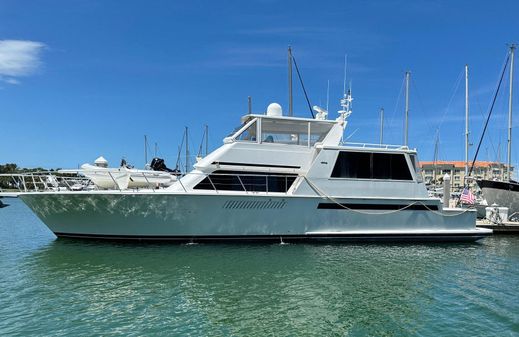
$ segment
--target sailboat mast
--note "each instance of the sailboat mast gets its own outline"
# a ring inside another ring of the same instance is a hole
[[[205,128],[205,154],[207,157],[208,151],[208,126],[206,123]]]
[[[292,86],[293,88],[292,81],[292,50],[290,46],[288,48],[288,80],[289,100],[289,116],[293,116],[293,99]]]
[[[508,167],[507,174],[507,180],[510,181],[511,177],[511,153],[512,131],[512,108],[513,88],[514,66],[514,56],[516,45],[512,44],[510,47],[510,71],[509,80],[510,84],[509,89],[509,104],[508,127],[508,138],[507,159],[507,163]]]
[[[146,166],[148,162],[147,157],[147,137],[148,136],[144,135],[144,154],[145,160],[145,164]]]
[[[186,169],[186,174],[188,173],[189,161],[189,153],[188,136],[188,128],[186,125],[185,130],[185,134],[186,140],[185,145]]]
[[[409,106],[409,87],[410,71],[406,71],[405,74],[406,93],[405,98],[405,124],[404,145],[408,147],[408,126]]]
[[[381,108],[380,111],[380,145],[384,144],[383,143],[383,136],[384,118],[384,108]]]
[[[469,165],[469,159],[468,155],[469,149],[469,95],[469,89],[468,84],[469,86],[468,77],[468,65],[465,65],[465,177],[469,176],[468,175]]]
[[[437,130],[435,144],[434,150],[433,167],[433,176],[434,186],[438,185],[437,184],[437,179],[436,181],[437,173],[437,165],[439,148],[439,130]]]

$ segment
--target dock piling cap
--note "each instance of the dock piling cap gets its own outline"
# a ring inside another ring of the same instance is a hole
[[[102,167],[108,167],[108,162],[103,156],[99,156],[94,162],[95,166]]]

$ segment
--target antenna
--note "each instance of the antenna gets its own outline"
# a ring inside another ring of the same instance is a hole
[[[383,106],[380,110],[380,145],[384,144],[383,143],[383,137],[384,119],[384,110]]]
[[[329,97],[329,86],[330,82],[328,79],[327,84],[327,90],[326,105],[326,109],[323,109],[322,107],[315,105],[311,108],[316,112],[315,119],[320,120],[326,120],[328,115]]]
[[[409,87],[410,71],[406,71],[405,74],[406,91],[405,100],[405,122],[404,141],[404,145],[408,147],[408,126],[409,106]]]
[[[347,68],[347,54],[345,54],[344,69],[344,78],[343,89],[343,93],[346,94],[346,84]]]
[[[342,109],[338,111],[338,112],[340,116],[338,117],[344,120],[351,115],[352,111],[352,102],[353,100],[351,92],[351,81],[350,83],[350,87],[347,91],[346,88],[346,84],[347,64],[347,54],[345,55],[344,76],[344,92],[343,97],[340,101],[340,106],[341,104]],[[342,126],[345,127],[345,125]]]
[[[293,103],[292,82],[292,59],[293,61],[291,45],[288,48],[288,80],[289,100],[289,116],[293,116]]]

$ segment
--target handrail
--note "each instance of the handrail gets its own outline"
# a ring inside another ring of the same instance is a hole
[[[208,173],[207,177],[212,186],[216,193],[218,193],[218,191],[215,185],[212,181],[209,174]]]
[[[404,145],[388,144],[381,144],[367,143],[347,142],[341,142],[340,145],[343,146],[348,146],[366,148],[371,148],[392,149],[411,150],[408,146]]]
[[[65,189],[68,190],[73,190],[74,185],[80,184],[83,188],[87,188],[90,185],[91,181],[87,178],[79,176],[73,176],[60,174],[54,171],[39,171],[35,172],[5,173],[0,174],[0,178],[4,178],[3,183],[7,185],[9,189],[15,189],[20,192],[43,191],[57,191]]]
[[[176,180],[179,182],[185,193],[186,192],[187,194],[187,191],[182,182],[181,179]]]
[[[114,183],[116,188],[120,191],[121,191],[121,188],[113,176],[110,171],[105,171],[107,172]]]
[[[268,193],[277,192],[286,193],[292,184],[291,180],[297,179],[300,175],[292,173],[287,174],[269,173],[255,173],[246,171],[229,173],[207,173],[196,171],[192,171],[178,178],[171,186],[176,185],[186,193],[193,189],[192,183],[198,184],[202,181],[198,179],[189,183],[189,187],[185,185],[185,178],[189,176],[199,176],[205,178],[210,185],[209,189],[216,192],[223,191],[259,192]],[[6,173],[0,174],[0,178],[11,178],[12,182],[8,183],[8,188],[16,189],[20,192],[49,192],[87,190],[100,190],[89,178],[78,175],[71,175],[71,173],[47,172],[40,172],[14,173]],[[124,191],[125,189],[120,186],[112,173],[107,171],[103,171],[114,183],[113,191]],[[146,190],[150,188],[155,192],[155,188],[145,174],[141,173],[145,180],[148,187]],[[230,177],[232,180],[216,179],[222,176]],[[275,182],[270,178],[278,178]],[[158,187],[164,189],[168,187]]]
[[[239,175],[237,177],[244,191],[247,192],[246,188],[241,179]]]
[[[145,172],[141,172],[143,176],[146,181],[146,183],[148,186],[149,187],[153,190],[154,193],[155,191],[155,190],[153,186],[152,187],[148,179],[144,173]]]

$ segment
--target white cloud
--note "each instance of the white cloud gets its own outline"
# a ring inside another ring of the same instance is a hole
[[[15,78],[20,77],[28,76],[32,74],[37,70],[41,63],[40,58],[40,53],[45,46],[46,45],[40,42],[20,40],[0,40],[0,81],[11,84],[19,84],[20,82]]]
[[[20,84],[20,81],[14,78],[10,77],[0,77],[0,80],[6,83],[14,85]]]

